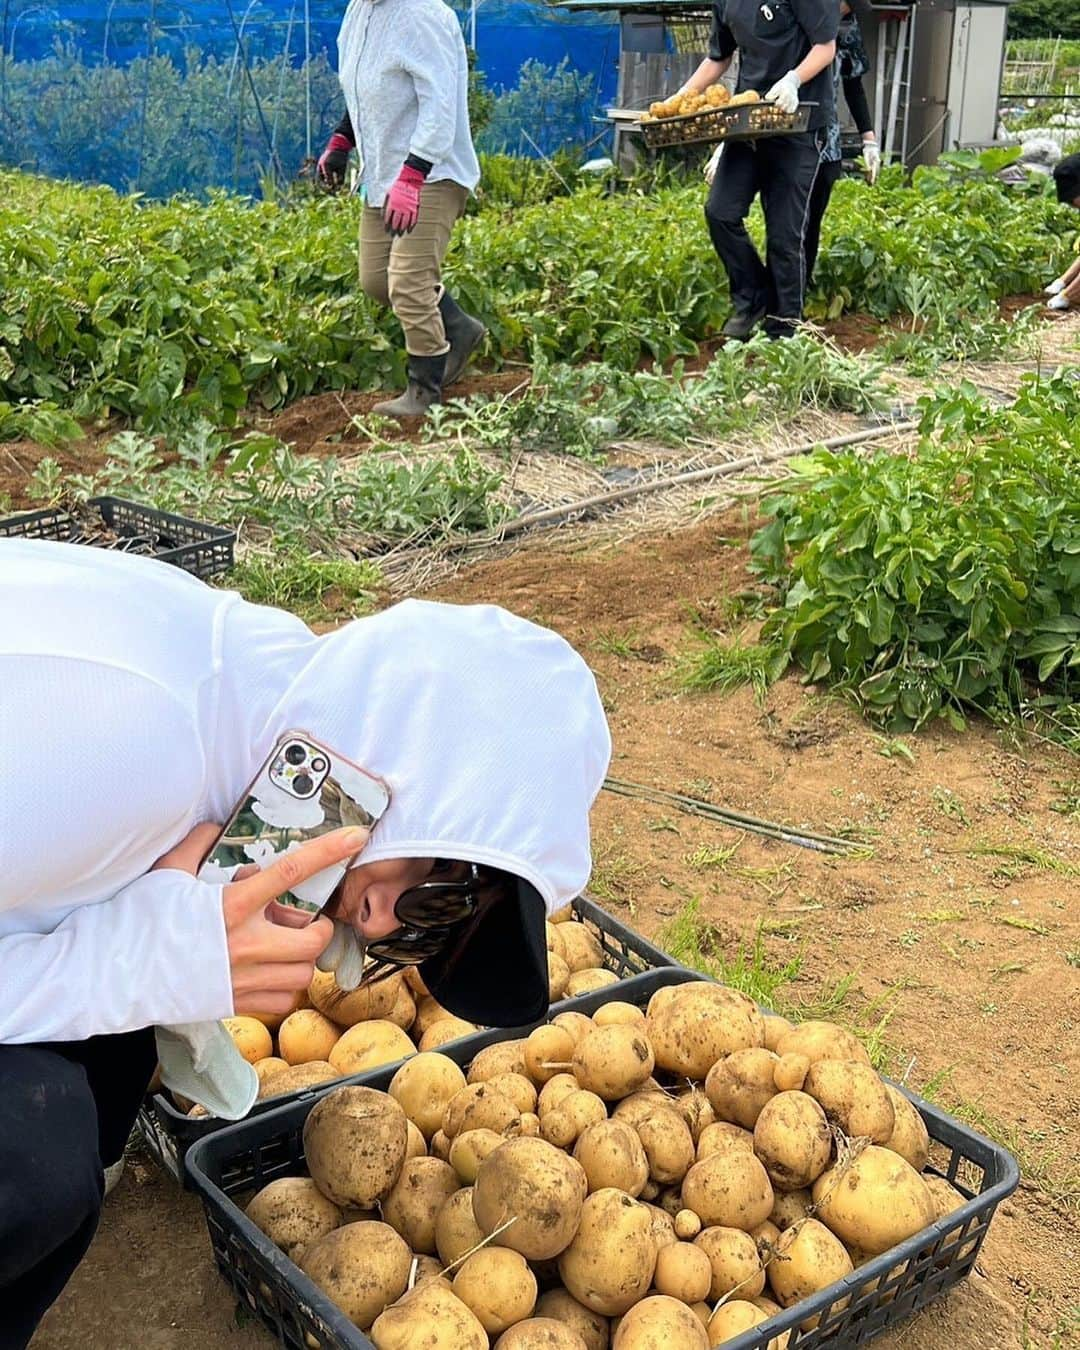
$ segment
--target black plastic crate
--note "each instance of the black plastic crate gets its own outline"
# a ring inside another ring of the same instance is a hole
[[[203,580],[232,569],[236,533],[145,505],[109,496],[89,499],[85,507],[77,510],[62,508],[32,512],[0,520],[0,537],[34,539],[85,544],[150,557],[175,565]],[[99,531],[107,532],[112,538],[99,538]]]
[[[969,1198],[961,1208],[821,1292],[728,1342],[729,1350],[765,1350],[773,1336],[790,1332],[789,1348],[860,1346],[961,1282],[973,1266],[995,1210],[1020,1182],[1017,1164],[1007,1151],[901,1087],[923,1116],[931,1138],[931,1167]],[[185,1160],[194,1189],[202,1196],[216,1264],[239,1298],[288,1350],[374,1350],[371,1342],[242,1212],[246,1196],[279,1176],[304,1174],[302,1128],[314,1102],[335,1088],[328,1086],[297,1102],[221,1130],[194,1145]],[[695,972],[677,967],[657,970],[563,1004],[588,1014],[615,998],[644,1007],[657,989],[705,978]],[[515,1033],[493,1030],[446,1046],[442,1051],[465,1068],[482,1048]],[[397,1066],[388,1066],[352,1081],[385,1090]],[[820,1318],[817,1328],[804,1332],[799,1325],[813,1315]]]
[[[146,1098],[139,1112],[136,1124],[148,1152],[173,1178],[186,1184],[182,1162],[184,1153],[195,1141],[225,1127],[221,1119],[202,1117],[191,1118],[177,1109],[164,1093]],[[602,948],[604,968],[618,975],[621,981],[656,968],[676,966],[673,959],[583,895],[573,902],[573,921],[582,922],[598,937]],[[315,1089],[303,1089],[257,1103],[248,1118],[291,1102],[311,1098]],[[462,1040],[471,1043],[492,1033],[478,1032]],[[336,1080],[336,1085],[358,1081],[358,1075]],[[563,1009],[568,999],[552,1006],[550,1016]],[[497,1039],[509,1036],[514,1032],[504,1030],[493,1034]]]

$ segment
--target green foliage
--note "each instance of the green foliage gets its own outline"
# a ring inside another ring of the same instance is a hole
[[[701,915],[699,898],[688,900],[656,936],[657,944],[679,963],[713,978],[751,997],[763,1008],[778,1009],[789,1005],[780,997],[780,991],[798,977],[802,967],[802,957],[789,958],[781,965],[773,964],[766,951],[763,931],[760,925],[750,947],[740,942],[732,954],[721,930]]]
[[[63,441],[78,438],[82,433],[81,427],[71,416],[58,408],[55,404],[45,400],[31,400],[21,403],[0,402],[0,442],[20,440],[31,440],[43,445],[54,446]]]
[[[1010,7],[1008,13],[1008,35],[1010,39],[1015,38],[1061,37],[1080,40],[1080,11],[1073,0],[1017,0]]]
[[[769,686],[784,673],[789,659],[786,651],[774,644],[748,643],[739,638],[725,639],[715,633],[698,632],[698,650],[685,661],[681,680],[685,688],[698,691],[711,690],[726,693],[747,684],[751,686],[758,701],[762,700]]]
[[[595,133],[593,118],[595,98],[595,76],[577,71],[565,57],[556,67],[550,67],[537,60],[526,60],[521,68],[517,87],[498,93],[491,110],[490,121],[477,138],[478,148],[488,151],[527,155],[534,152],[549,154],[586,143]]]
[[[252,552],[242,559],[221,584],[239,591],[252,602],[287,609],[309,622],[324,621],[344,611],[354,615],[373,609],[380,573],[372,563],[313,556],[293,547],[269,552]]]
[[[773,518],[751,541],[755,570],[778,589],[781,602],[762,626],[762,639],[792,657],[811,679],[835,682],[852,691],[867,712],[892,732],[907,732],[941,716],[959,728],[972,708],[996,717],[1067,714],[1075,703],[1080,651],[1080,381],[1071,371],[1048,379],[1027,378],[1015,406],[991,409],[969,384],[922,401],[922,439],[912,455],[881,455],[869,461],[852,452],[818,452],[795,466],[796,484],[765,504]]]

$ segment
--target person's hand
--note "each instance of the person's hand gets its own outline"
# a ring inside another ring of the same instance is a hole
[[[790,70],[765,94],[764,102],[773,103],[785,113],[792,116],[799,108],[799,93],[801,86],[801,79],[795,70]]]
[[[386,196],[383,212],[385,231],[396,237],[411,232],[417,224],[420,205],[420,194],[424,181],[424,175],[417,169],[405,164]]]
[[[863,157],[868,182],[872,186],[876,183],[881,169],[881,151],[876,139],[867,139],[862,142]]]
[[[330,942],[334,929],[329,919],[320,917],[302,927],[293,926],[301,916],[296,911],[276,903],[279,897],[319,872],[356,855],[366,845],[370,831],[356,827],[334,831],[306,843],[262,870],[255,867],[240,869],[244,874],[223,887],[222,904],[227,940],[235,1012],[289,1012],[297,990],[307,987],[313,977],[315,961]],[[220,827],[206,823],[195,828],[184,841],[156,862],[155,869],[172,868],[195,875],[206,853],[220,832]]]
[[[720,142],[715,148],[712,154],[706,164],[703,171],[706,182],[711,186],[714,181],[724,146],[724,142]]]
[[[317,163],[318,177],[331,187],[337,187],[343,184],[347,172],[349,155],[354,147],[345,135],[336,131],[330,138]]]

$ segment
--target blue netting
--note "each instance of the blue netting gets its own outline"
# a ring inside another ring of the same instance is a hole
[[[155,196],[222,187],[257,193],[268,174],[291,179],[312,151],[317,153],[342,108],[336,77],[336,39],[345,0],[227,0],[0,0],[0,161],[53,175],[103,182]],[[482,0],[476,11],[477,63],[495,100],[489,123],[478,139],[482,148],[529,154],[586,146],[600,133],[597,115],[614,94],[618,55],[618,24],[599,16],[562,14],[535,0]],[[469,4],[454,0],[468,39],[472,30]]]

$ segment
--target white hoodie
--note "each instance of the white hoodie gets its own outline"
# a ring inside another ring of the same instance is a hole
[[[72,545],[0,540],[0,1044],[76,1039],[152,1025],[197,1022],[231,1014],[232,1000],[220,886],[150,866],[200,822],[225,820],[283,732],[302,729],[390,783],[394,800],[362,858],[449,856],[504,868],[532,882],[552,912],[580,891],[590,870],[588,812],[608,765],[610,741],[595,682],[581,658],[557,635],[492,606],[464,607],[409,601],[318,638],[297,618],[212,588],[167,565]]]

